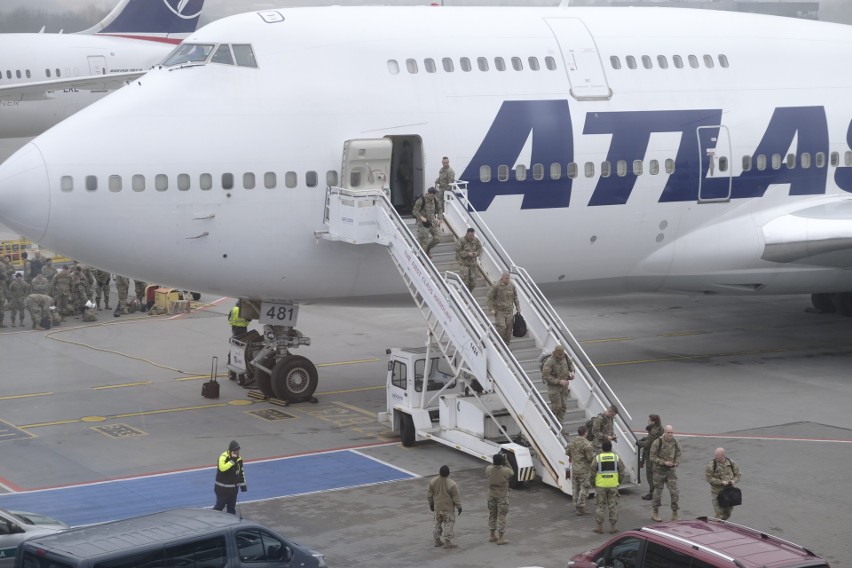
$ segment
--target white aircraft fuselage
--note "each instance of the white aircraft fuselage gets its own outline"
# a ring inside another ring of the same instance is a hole
[[[852,27],[739,13],[651,8],[446,8],[333,7],[289,9],[239,15],[214,22],[186,39],[184,44],[251,45],[258,67],[215,64],[162,67],[79,113],[34,140],[0,167],[0,221],[43,245],[99,267],[150,281],[239,297],[306,301],[397,293],[405,291],[384,247],[320,240],[328,172],[339,172],[344,140],[383,137],[419,141],[414,157],[418,188],[431,186],[446,155],[459,178],[470,182],[469,197],[513,259],[550,291],[677,291],[782,294],[851,291],[852,223],[847,192],[852,191],[852,153],[847,139],[852,117],[852,77],[843,70],[852,50]]]

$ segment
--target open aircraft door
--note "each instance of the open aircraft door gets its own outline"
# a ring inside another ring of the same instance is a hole
[[[570,93],[576,100],[607,100],[611,98],[612,92],[607,82],[605,71],[594,39],[585,24],[579,18],[547,18],[546,21],[553,33],[559,45],[567,75],[571,86]]]
[[[389,194],[389,187],[388,183],[393,144],[391,140],[381,139],[355,139],[349,140],[344,143],[343,159],[341,171],[341,186],[348,189],[359,190],[368,190],[379,189]]]
[[[732,180],[731,143],[728,128],[722,125],[715,126],[701,126],[697,128],[697,132],[700,168],[699,169],[698,192],[698,203],[727,202],[731,200]]]

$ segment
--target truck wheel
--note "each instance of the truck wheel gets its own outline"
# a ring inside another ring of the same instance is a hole
[[[306,357],[290,355],[280,360],[273,369],[271,382],[276,398],[294,403],[308,401],[312,396],[318,385],[318,374],[315,365]]]
[[[525,482],[518,480],[519,471],[516,459],[514,453],[508,452],[505,453],[508,464],[512,469],[515,473],[509,480],[509,487],[513,489],[517,489],[523,486]]]
[[[412,416],[406,413],[401,413],[400,428],[400,436],[401,442],[404,447],[410,447],[414,446],[416,437],[414,424]]]

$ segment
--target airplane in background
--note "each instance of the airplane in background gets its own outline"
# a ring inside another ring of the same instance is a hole
[[[468,183],[468,197],[511,256],[550,294],[670,290],[753,295],[811,293],[816,307],[852,313],[852,76],[842,71],[852,49],[852,27],[753,14],[658,8],[325,7],[256,11],[215,21],[189,37],[160,67],[35,139],[0,166],[0,222],[47,247],[133,277],[248,299],[357,302],[406,290],[384,247],[357,247],[316,237],[325,229],[326,187],[357,183],[340,172],[345,141],[370,138],[390,140],[388,180],[392,203],[407,215],[412,201],[428,187],[446,155]]]
[[[7,54],[0,66],[0,138],[10,138],[35,136],[82,108],[143,74],[166,57],[180,41],[196,29],[204,0],[123,0],[100,22],[91,28],[75,34],[17,33],[0,35],[0,52]]]

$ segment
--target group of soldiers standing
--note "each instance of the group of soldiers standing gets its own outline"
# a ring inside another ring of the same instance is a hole
[[[32,329],[44,330],[48,319],[54,324],[58,324],[68,316],[82,316],[84,322],[97,320],[96,311],[110,308],[110,283],[112,276],[109,272],[89,267],[74,261],[71,266],[65,265],[58,269],[53,266],[52,259],[43,257],[37,249],[30,258],[27,252],[21,253],[24,263],[23,272],[17,272],[8,256],[0,260],[0,328],[5,328],[5,304],[8,299],[11,319],[11,327],[24,326],[25,309],[30,313]],[[114,312],[116,317],[134,310],[128,301],[129,279],[116,274],[115,278],[119,304]],[[147,282],[135,280],[136,306],[145,306],[144,298]]]

